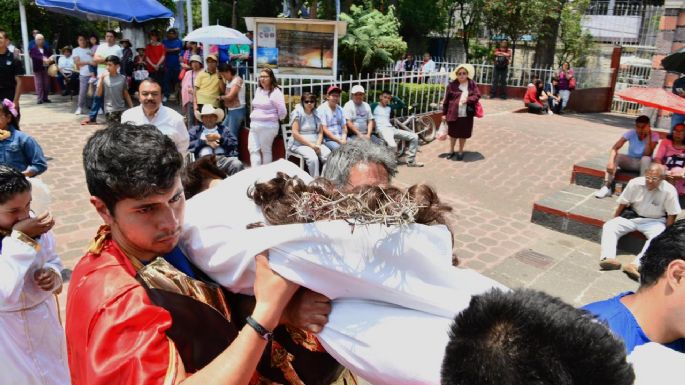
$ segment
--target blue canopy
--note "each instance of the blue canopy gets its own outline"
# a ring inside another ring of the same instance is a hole
[[[43,7],[48,8],[52,11],[81,18],[94,19],[108,18],[128,22],[143,22],[154,19],[161,18],[170,18],[174,15],[170,10],[155,0],[36,0],[36,5]]]

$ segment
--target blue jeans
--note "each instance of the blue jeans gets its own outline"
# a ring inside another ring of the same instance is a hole
[[[178,78],[180,73],[180,69],[176,69],[167,67],[164,72],[164,77],[163,90],[164,96],[168,98],[170,94],[174,92],[176,84],[179,82]]]
[[[101,96],[93,96],[93,103],[89,113],[89,121],[94,122],[97,120],[97,116],[98,112],[102,107],[103,109],[103,97]]]
[[[244,120],[246,112],[246,108],[244,106],[236,109],[228,109],[223,125],[228,128],[235,138],[238,143],[240,142],[240,138],[239,133],[241,125]]]
[[[332,151],[333,151],[339,148],[341,145],[337,142],[330,140],[326,139],[323,144],[327,147]]]

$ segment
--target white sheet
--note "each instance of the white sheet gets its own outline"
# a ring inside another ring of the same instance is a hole
[[[214,279],[234,292],[251,293],[254,280],[254,254],[268,248],[271,267],[286,278],[325,295],[334,300],[329,323],[319,337],[329,353],[351,370],[376,385],[389,384],[439,384],[440,367],[447,340],[447,327],[456,314],[467,306],[472,296],[502,285],[473,271],[451,267],[451,237],[446,227],[418,225],[391,227],[376,225],[352,227],[344,221],[334,221],[245,229],[247,224],[264,220],[260,211],[246,195],[247,188],[257,180],[268,180],[280,170],[308,181],[312,178],[289,162],[281,161],[243,171],[223,181],[216,187],[196,196],[188,202],[182,244],[192,261]]]

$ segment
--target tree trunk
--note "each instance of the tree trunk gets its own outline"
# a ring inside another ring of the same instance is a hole
[[[310,0],[311,2],[311,4],[309,8],[309,18],[312,19],[317,19],[318,8],[318,4],[316,0]]]
[[[237,14],[237,0],[233,0],[232,3],[232,11],[231,24],[231,28],[236,29],[237,27],[237,19],[238,21]]]
[[[555,10],[558,14],[544,18],[541,24],[541,30],[545,32],[537,42],[535,52],[533,66],[537,68],[546,68],[554,66],[554,58],[561,20],[561,13],[564,6],[565,6],[566,0],[558,1],[558,8]]]

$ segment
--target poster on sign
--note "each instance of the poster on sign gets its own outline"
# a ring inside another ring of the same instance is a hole
[[[255,31],[254,54],[255,59],[253,64],[256,77],[260,68],[271,68],[279,77],[292,78],[329,79],[337,77],[337,40],[346,33],[347,23],[327,20],[316,20],[265,18],[246,18],[247,29]]]

